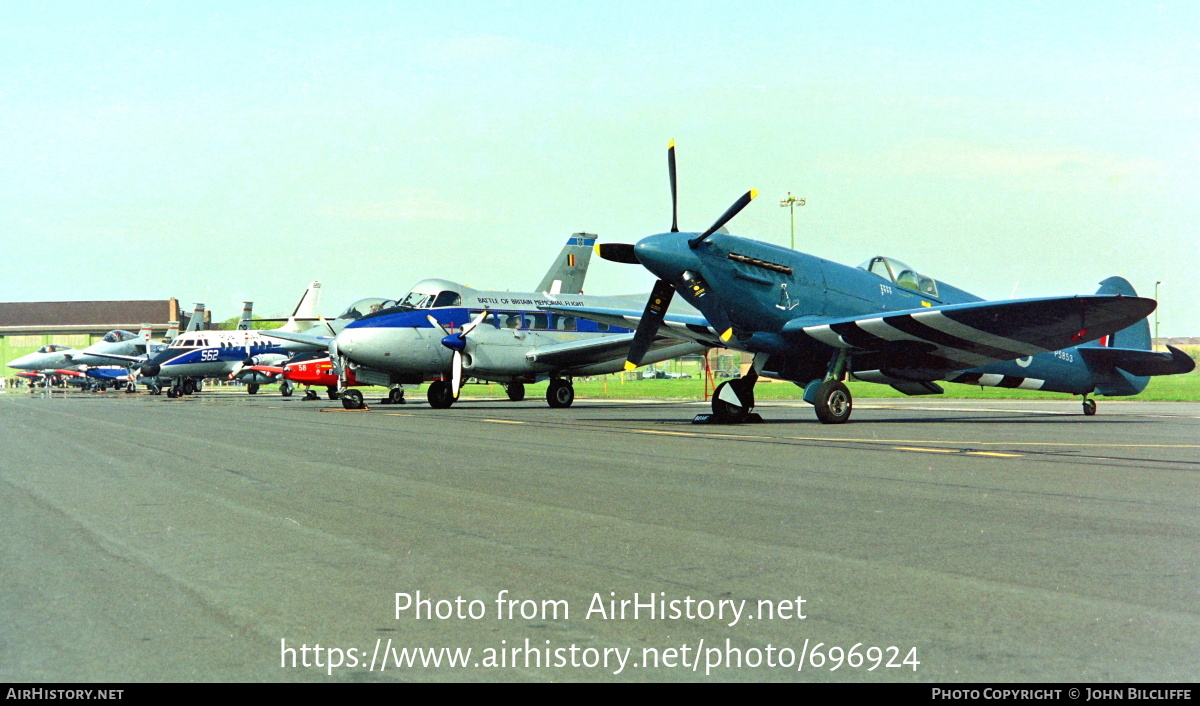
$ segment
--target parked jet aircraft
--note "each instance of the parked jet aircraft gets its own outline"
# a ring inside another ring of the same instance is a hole
[[[328,353],[314,352],[303,352],[296,354],[278,366],[255,365],[246,369],[262,374],[264,378],[277,383],[281,378],[286,388],[281,385],[281,393],[285,396],[290,396],[296,385],[303,385],[307,387],[305,400],[314,400],[318,398],[317,392],[311,387],[326,387],[328,399],[338,399],[339,375],[334,371],[332,362]],[[346,371],[344,382],[345,386],[365,385],[367,383],[358,383],[352,371]]]
[[[293,352],[286,344],[276,339],[265,338],[262,331],[249,330],[253,302],[245,302],[242,316],[235,331],[190,331],[174,339],[168,347],[151,356],[141,367],[141,375],[146,376],[170,378],[168,398],[199,391],[202,379],[208,377],[225,377],[239,372],[246,366],[277,363],[287,359]],[[319,296],[320,282],[314,282],[309,285],[292,315],[287,319],[294,327],[297,322],[311,320],[310,314]],[[247,387],[249,394],[256,394],[260,386],[252,381]]]
[[[52,343],[43,346],[36,351],[19,357],[7,363],[8,367],[32,373],[43,371],[52,372],[61,368],[68,368],[74,365],[67,354],[77,352],[74,348],[65,345]],[[31,377],[22,373],[21,377]]]
[[[61,344],[49,344],[32,353],[9,362],[8,366],[30,372],[20,374],[32,381],[46,374],[57,374],[61,377],[59,370],[81,372],[81,366],[106,366],[115,362],[130,367],[136,367],[146,360],[146,341],[149,337],[147,328],[144,324],[141,336],[122,330],[113,330],[106,333],[102,340],[82,350],[77,350]],[[204,304],[198,302],[187,330],[198,329],[203,322]],[[166,335],[167,340],[173,339],[179,332],[179,323],[172,321]],[[150,343],[152,349],[162,348],[166,345]]]
[[[336,369],[352,371],[359,382],[392,386],[394,403],[402,398],[401,386],[432,380],[426,397],[434,408],[447,408],[456,401],[466,376],[503,383],[511,400],[523,400],[525,383],[550,378],[546,401],[552,408],[571,406],[575,397],[570,377],[620,371],[622,355],[632,339],[632,330],[578,319],[568,310],[581,306],[630,306],[641,297],[597,297],[580,293],[584,274],[556,287],[548,274],[541,284],[542,293],[481,291],[442,279],[423,280],[396,306],[347,324],[330,346]],[[700,351],[704,347],[694,342],[665,338],[649,343],[645,362],[657,362]],[[594,236],[576,233],[560,256],[587,267],[587,256],[570,252],[577,248],[592,248]],[[340,395],[346,408],[362,407],[362,395],[354,389]],[[554,303],[563,307],[561,313],[548,313],[537,308]]]
[[[1104,280],[1097,294],[990,302],[917,272],[896,260],[876,256],[856,269],[766,243],[718,231],[756,196],[754,190],[744,195],[703,234],[678,231],[674,142],[667,153],[674,215],[671,231],[642,239],[636,245],[606,244],[596,249],[605,260],[643,265],[659,278],[644,311],[550,306],[549,312],[576,314],[617,325],[638,322],[626,365],[645,363],[648,342],[661,335],[756,353],[753,367],[744,378],[722,383],[713,396],[713,414],[720,421],[743,421],[754,406],[753,386],[760,374],[796,382],[824,424],[848,421],[853,399],[843,382],[847,377],[887,384],[908,395],[942,394],[941,381],[1043,390],[1082,395],[1084,414],[1095,415],[1096,403],[1089,395],[1132,395],[1144,390],[1150,376],[1190,372],[1196,365],[1186,354],[1170,346],[1167,354],[1151,352],[1147,315],[1155,309],[1155,301],[1138,297],[1128,282],[1116,276]],[[675,292],[702,312],[703,317],[681,317],[664,314]]]

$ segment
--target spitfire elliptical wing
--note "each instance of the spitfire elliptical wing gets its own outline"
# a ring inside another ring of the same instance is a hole
[[[967,369],[1076,346],[1125,328],[1146,317],[1156,307],[1153,300],[1138,297],[1082,295],[1076,296],[993,302],[977,302],[836,319],[801,317],[786,323],[781,332],[784,337],[795,342],[810,338],[835,348],[901,354],[910,358],[914,367],[951,371]]]

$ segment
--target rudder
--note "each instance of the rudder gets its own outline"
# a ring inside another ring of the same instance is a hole
[[[1146,350],[1152,350],[1152,340],[1148,317],[1128,327],[1098,341],[1096,345],[1107,347]],[[1138,296],[1131,284],[1124,278],[1117,276],[1112,276],[1102,281],[1096,294],[1100,295],[1121,296]]]

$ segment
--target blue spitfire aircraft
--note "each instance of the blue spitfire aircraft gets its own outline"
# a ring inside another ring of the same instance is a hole
[[[791,381],[800,386],[821,423],[844,423],[851,415],[853,398],[843,382],[849,377],[888,385],[908,395],[941,394],[940,381],[1063,392],[1083,396],[1083,413],[1094,416],[1097,404],[1088,395],[1134,395],[1145,389],[1150,376],[1190,372],[1196,365],[1185,353],[1168,346],[1169,353],[1152,352],[1147,318],[1157,302],[1137,296],[1130,283],[1119,277],[1105,278],[1096,294],[989,302],[888,258],[874,257],[856,269],[764,242],[729,235],[722,227],[757,195],[748,191],[703,233],[683,233],[678,230],[674,141],[667,150],[673,211],[672,231],[647,237],[635,244],[600,244],[596,250],[604,260],[643,265],[659,278],[643,311],[614,309],[548,306],[547,311],[571,314],[617,325],[637,324],[626,367],[643,363],[648,343],[661,335],[755,353],[754,364],[744,377],[723,383],[714,393],[712,408],[716,422],[746,421],[754,405],[753,387],[760,374]],[[682,317],[664,314],[676,291],[704,317]]]
[[[587,297],[579,291],[596,236],[575,233],[560,256],[579,268],[578,277],[542,281],[539,292],[480,291],[439,278],[421,281],[398,304],[348,323],[328,347],[342,381],[339,392],[345,408],[362,408],[362,395],[358,390],[345,388],[346,371],[352,372],[358,383],[392,386],[391,403],[403,401],[403,388],[432,380],[426,395],[432,407],[447,408],[457,400],[465,376],[502,383],[511,401],[523,400],[526,383],[549,378],[546,402],[555,409],[571,406],[575,396],[570,377],[620,371],[633,334],[632,330],[581,319],[570,312],[575,307],[635,307],[643,297]],[[644,362],[655,362],[704,351],[703,344],[663,337],[649,342],[643,352]],[[538,309],[546,304],[560,307],[554,314]]]

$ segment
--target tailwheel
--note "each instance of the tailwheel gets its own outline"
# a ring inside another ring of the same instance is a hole
[[[565,408],[570,407],[573,402],[575,395],[571,381],[560,378],[555,378],[550,381],[547,391],[546,398],[548,403],[551,408]]]
[[[1094,416],[1097,412],[1097,404],[1095,400],[1090,398],[1084,398],[1083,403],[1083,413],[1087,416]]]
[[[341,395],[341,400],[345,409],[352,410],[363,409],[365,406],[362,393],[358,390],[350,389]]]
[[[714,415],[720,423],[741,423],[747,420],[754,405],[753,388],[738,380],[722,382],[714,391],[712,399],[712,409]]]
[[[818,419],[824,424],[840,424],[849,420],[852,410],[852,397],[847,387],[841,382],[837,380],[827,380],[818,387],[814,406]]]
[[[436,409],[445,409],[450,407],[455,401],[453,391],[450,384],[443,380],[438,380],[431,383],[427,392],[427,396],[430,406]]]
[[[507,395],[510,401],[518,402],[523,400],[525,396],[525,387],[523,383],[518,381],[507,383],[506,388]]]

